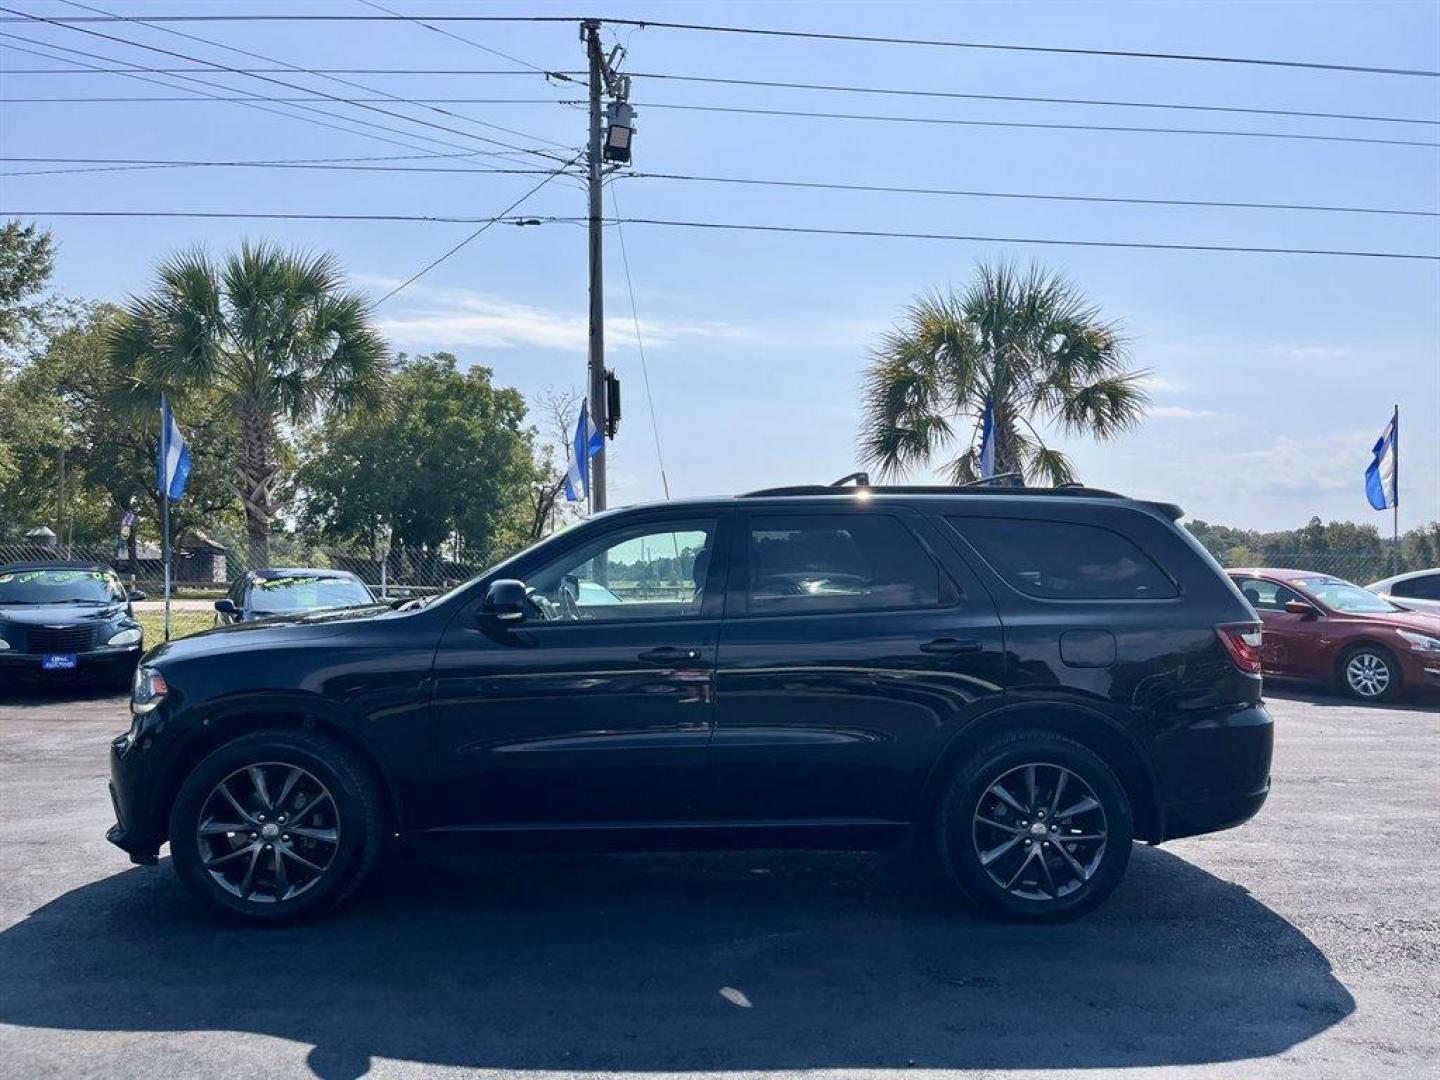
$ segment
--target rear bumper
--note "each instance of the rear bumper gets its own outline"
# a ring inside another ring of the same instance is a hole
[[[1155,842],[1226,829],[1247,821],[1257,813],[1269,795],[1273,742],[1273,721],[1263,703],[1205,714],[1156,738],[1153,753],[1156,770],[1158,814]]]

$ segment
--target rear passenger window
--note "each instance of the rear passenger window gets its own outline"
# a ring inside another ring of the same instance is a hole
[[[1440,574],[1421,576],[1396,583],[1388,592],[1394,596],[1405,598],[1440,600]]]
[[[1077,523],[1020,519],[952,517],[946,520],[972,544],[993,570],[1019,591],[1040,598],[1085,600],[1170,598],[1179,595],[1175,585],[1145,553],[1124,537],[1107,529]]]
[[[794,515],[751,518],[750,529],[748,608],[751,614],[829,613],[889,609],[928,608],[954,601],[953,589],[923,547],[897,519],[883,515],[851,514],[843,515]]]

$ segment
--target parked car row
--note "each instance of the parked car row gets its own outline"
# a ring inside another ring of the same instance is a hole
[[[113,569],[102,563],[57,560],[14,563],[0,566],[0,689],[13,680],[54,685],[98,685],[130,690],[144,646],[144,631],[132,604],[147,598],[143,592],[126,589]],[[337,570],[292,568],[262,570],[244,575],[232,588],[229,595],[215,604],[217,625],[340,608],[375,605],[379,602],[355,574]]]

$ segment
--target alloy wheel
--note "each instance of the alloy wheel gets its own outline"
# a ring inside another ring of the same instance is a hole
[[[1053,763],[1037,762],[1013,767],[990,784],[981,795],[973,816],[972,839],[979,863],[991,880],[1005,892],[1025,900],[1048,901],[1068,896],[1083,888],[1098,870],[1106,849],[1107,823],[1104,809],[1091,786],[1074,771]]]
[[[1391,677],[1389,666],[1383,658],[1373,652],[1360,652],[1350,658],[1345,665],[1345,679],[1350,689],[1360,696],[1371,698],[1382,696],[1390,685]]]
[[[219,782],[204,801],[197,826],[197,845],[204,868],[219,886],[240,899],[255,903],[275,903],[291,899],[313,888],[332,866],[339,850],[340,822],[337,804],[324,784],[307,770],[287,763],[263,762],[239,768]]]

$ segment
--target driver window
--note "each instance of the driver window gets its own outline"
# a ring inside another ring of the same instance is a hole
[[[695,616],[700,613],[715,531],[715,521],[695,519],[676,523],[640,526],[617,534],[612,533],[562,557],[528,577],[532,600],[547,621],[622,621],[635,619]]]
[[[1241,592],[1257,611],[1284,612],[1286,603],[1303,599],[1299,594],[1285,586],[1263,579],[1245,579],[1241,584]]]

